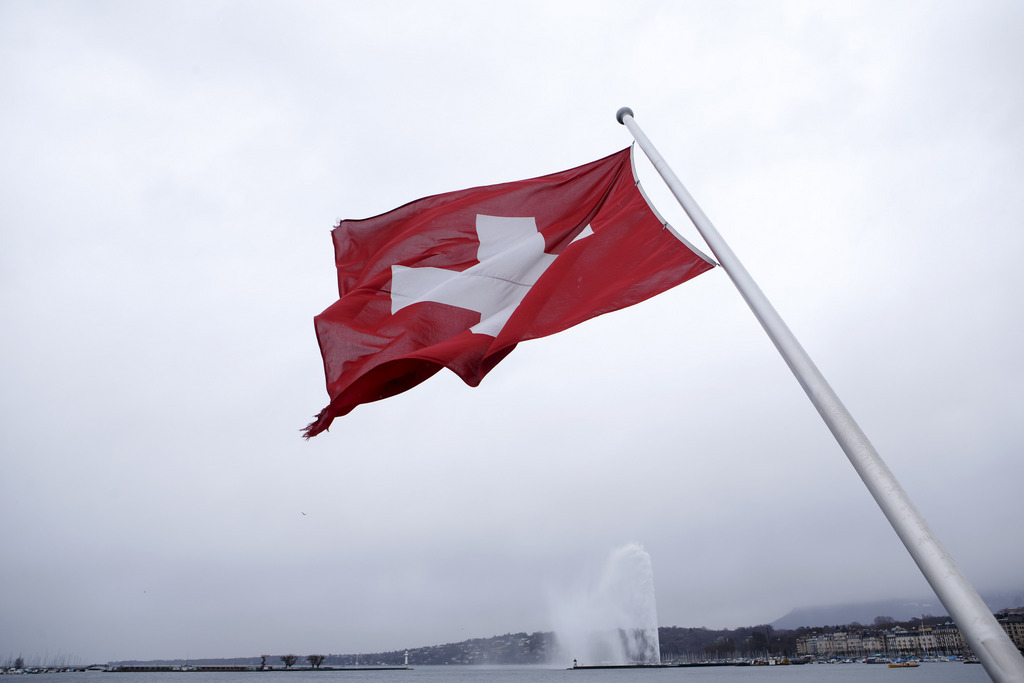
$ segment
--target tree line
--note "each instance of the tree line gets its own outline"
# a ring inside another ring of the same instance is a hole
[[[328,656],[321,654],[312,654],[304,657],[312,669],[319,669]],[[286,669],[292,667],[299,661],[300,657],[294,654],[286,654],[279,657],[280,661],[284,664]],[[267,666],[266,661],[269,655],[262,655],[259,670],[264,670]]]

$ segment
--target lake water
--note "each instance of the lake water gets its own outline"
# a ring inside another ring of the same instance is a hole
[[[991,681],[980,664],[946,663],[923,663],[918,668],[891,669],[883,665],[853,664],[814,664],[787,666],[594,670],[570,670],[546,667],[497,666],[421,666],[407,670],[367,671],[182,672],[111,673],[89,672],[32,675],[30,683],[426,683],[494,681],[500,683],[780,683],[788,682],[861,683],[908,681],[935,683],[982,683]],[[13,679],[0,678],[3,683],[13,683]]]

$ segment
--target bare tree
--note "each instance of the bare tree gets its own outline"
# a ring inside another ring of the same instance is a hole
[[[280,657],[286,668],[290,668],[292,666],[298,661],[299,657],[294,654],[288,654]]]
[[[307,656],[307,660],[311,666],[318,669],[323,662],[326,658],[326,656],[321,654],[312,654]]]

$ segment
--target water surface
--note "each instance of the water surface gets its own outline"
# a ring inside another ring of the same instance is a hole
[[[984,683],[990,681],[982,666],[950,662],[946,663],[924,663],[917,668],[891,669],[884,665],[852,664],[812,664],[793,666],[629,669],[607,670],[567,670],[562,668],[519,666],[424,666],[401,670],[379,671],[344,671],[198,672],[151,672],[129,673],[84,672],[33,675],[30,679],[0,677],[0,683],[13,683],[20,680],[26,683],[425,683],[493,681],[501,683],[650,683],[766,683],[794,681],[801,682],[846,683],[908,681],[935,683]]]

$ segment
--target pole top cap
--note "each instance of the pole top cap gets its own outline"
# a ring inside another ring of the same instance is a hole
[[[624,125],[624,117],[627,115],[633,117],[634,113],[632,109],[628,107],[623,107],[618,110],[616,114],[616,118],[619,123]]]

